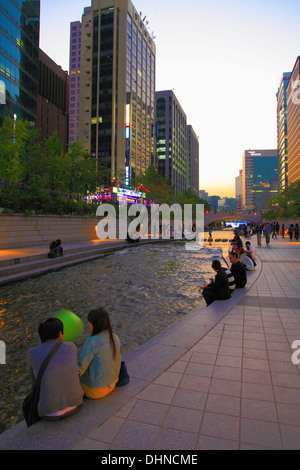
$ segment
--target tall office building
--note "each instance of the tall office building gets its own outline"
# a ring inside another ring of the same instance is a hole
[[[277,136],[278,158],[278,189],[283,190],[287,187],[288,183],[288,130],[287,107],[287,87],[289,80],[291,76],[291,73],[284,73],[281,79],[278,90],[277,95]]]
[[[239,172],[239,177],[238,175],[235,179],[235,198],[238,206],[239,200],[241,197],[241,202],[243,206],[243,172],[241,169]]]
[[[26,119],[30,122],[36,123],[38,78],[39,56],[39,35],[40,13],[40,0],[0,0],[0,110],[0,126],[7,114],[13,118]]]
[[[70,46],[69,69],[70,80],[69,95],[69,105],[70,109],[69,114],[69,144],[71,144],[78,141],[79,137],[79,113],[80,81],[81,71],[80,67],[81,53],[81,21],[75,21],[70,23]],[[87,15],[91,13],[91,7],[86,7],[84,10],[83,15]]]
[[[63,142],[65,151],[67,150],[68,144],[68,126],[69,122],[68,105],[68,97],[69,79],[68,72],[65,71],[58,65],[40,49],[39,52],[39,77],[38,84],[37,107],[37,127],[40,129],[42,142],[48,138],[56,131],[60,140]]]
[[[82,15],[81,38],[79,140],[86,152],[93,154],[96,164],[103,164],[109,167],[113,174],[120,170],[125,170],[125,181],[128,185],[131,178],[144,172],[154,161],[155,54],[156,50],[153,38],[148,29],[146,18],[137,12],[130,0],[92,0],[91,13]]]
[[[156,92],[156,149],[158,170],[162,176],[166,177],[174,188],[176,193],[180,193],[188,189],[188,169],[187,146],[187,118],[177,98],[172,90]]]
[[[70,47],[69,70],[70,79],[69,96],[69,145],[77,141],[78,141],[79,113],[80,78],[80,64],[81,42],[81,21],[75,21],[70,23]]]
[[[277,168],[278,164],[278,152],[276,148],[275,150],[248,150],[244,152],[243,157],[243,205],[246,210],[251,210],[260,211],[266,208],[268,200],[274,196],[278,191],[278,172]]]
[[[197,136],[192,126],[188,124],[187,129],[187,150],[188,172],[188,188],[194,193],[198,195],[199,193],[199,141]]]
[[[208,196],[208,201],[211,207],[211,210],[218,210],[218,205],[220,198],[221,200],[220,196],[215,195],[213,196]]]
[[[207,192],[204,190],[199,190],[199,197],[203,199],[208,201],[208,192]]]
[[[287,88],[287,110],[288,132],[288,184],[294,183],[300,179],[300,87],[300,56],[297,57]]]

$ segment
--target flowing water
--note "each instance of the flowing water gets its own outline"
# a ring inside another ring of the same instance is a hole
[[[112,324],[121,341],[123,357],[153,337],[166,329],[180,318],[192,311],[199,302],[204,302],[198,291],[199,286],[207,281],[212,275],[211,263],[212,258],[222,258],[222,248],[218,246],[205,247],[196,251],[187,251],[183,242],[153,244],[130,247],[90,262],[66,268],[37,277],[0,287],[0,338],[6,344],[6,364],[0,366],[0,433],[23,419],[21,411],[21,403],[30,390],[30,384],[26,370],[26,351],[40,343],[37,331],[39,324],[61,309],[70,310],[82,318],[85,326],[84,334],[75,343],[79,352],[90,333],[87,327],[87,314],[91,309],[103,306],[109,312]]]

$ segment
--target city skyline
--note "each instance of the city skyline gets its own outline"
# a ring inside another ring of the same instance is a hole
[[[282,74],[291,71],[299,54],[300,32],[298,27],[300,15],[300,5],[295,1],[244,1],[242,5],[235,0],[218,0],[207,5],[204,1],[189,0],[182,9],[182,2],[153,0],[150,4],[144,0],[137,0],[132,3],[146,18],[150,32],[154,31],[156,47],[156,91],[173,89],[187,116],[187,123],[192,125],[199,138],[200,170],[200,188],[213,195],[233,197],[235,192],[235,178],[242,166],[242,155],[245,150],[253,148],[270,149],[277,148],[276,95]],[[80,20],[84,8],[91,5],[91,1],[77,0],[60,3],[56,0],[41,3],[40,48],[65,70],[69,70],[69,40],[70,22]]]

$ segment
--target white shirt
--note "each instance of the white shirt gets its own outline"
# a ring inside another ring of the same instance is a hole
[[[248,251],[249,251],[253,259],[255,259],[256,255],[256,250],[254,246],[252,245],[251,244],[247,250]]]

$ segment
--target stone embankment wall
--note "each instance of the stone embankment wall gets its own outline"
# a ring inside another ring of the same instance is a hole
[[[0,214],[0,249],[21,248],[28,248],[36,246],[44,246],[48,248],[49,244],[52,240],[60,238],[64,243],[68,243],[93,240],[97,238],[95,228],[100,218],[91,218],[72,216],[40,216],[26,217],[22,215],[10,215]]]

